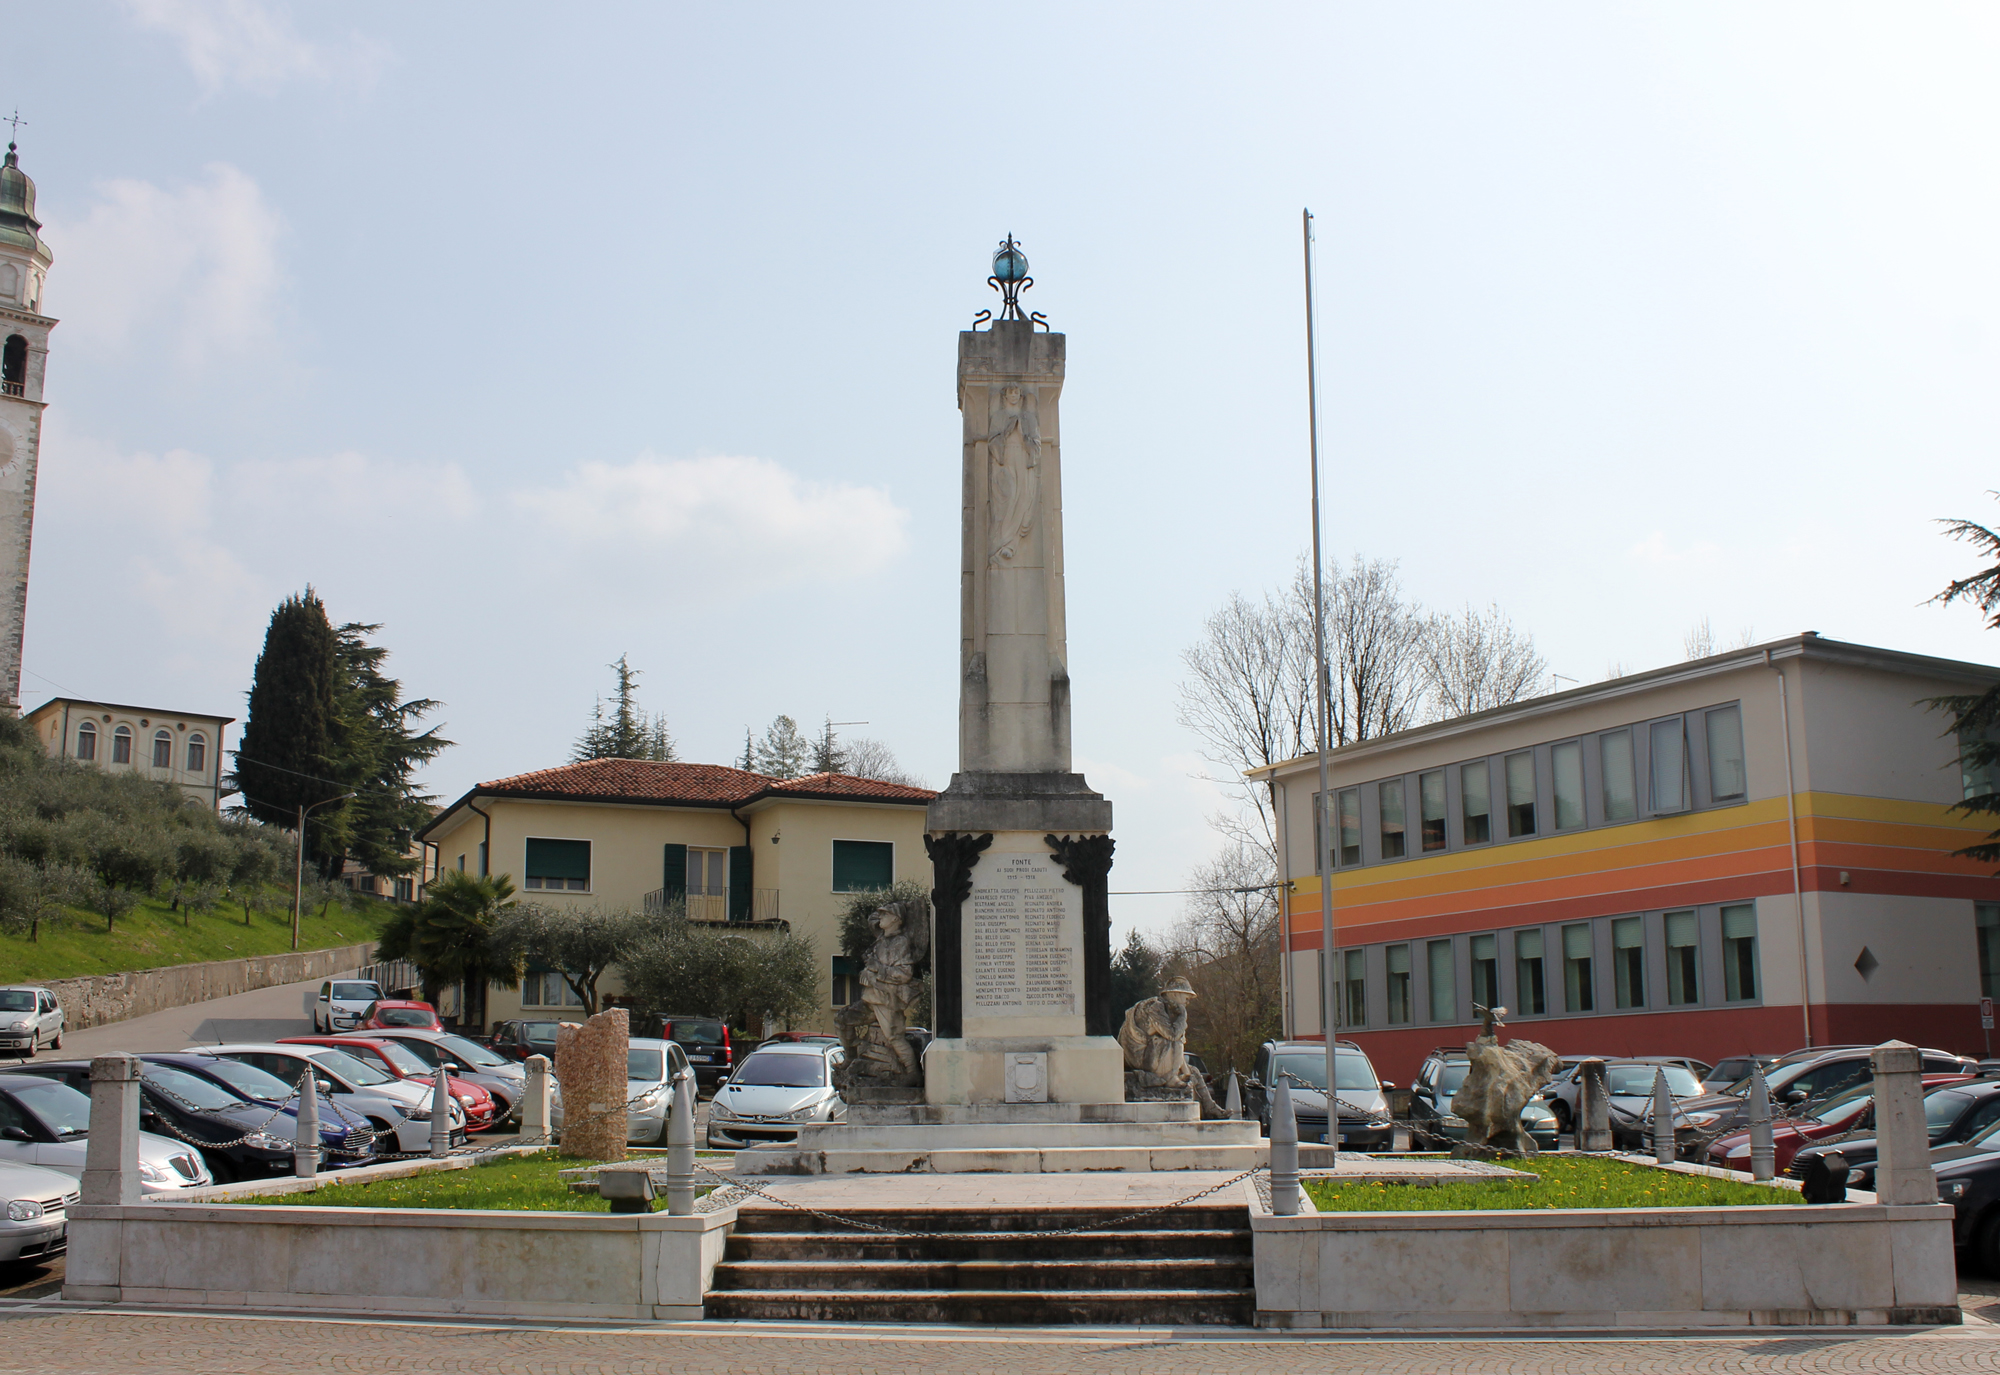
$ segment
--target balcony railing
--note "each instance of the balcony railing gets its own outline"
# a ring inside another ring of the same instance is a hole
[[[730,920],[729,895],[675,893],[671,899],[665,888],[646,893],[642,900],[643,911],[650,916],[664,915],[670,905],[683,905],[689,920],[712,923],[726,923]],[[780,920],[780,890],[764,888],[752,889],[749,920],[759,923]]]
[[[20,381],[0,381],[0,395],[19,397],[25,397],[25,383]]]

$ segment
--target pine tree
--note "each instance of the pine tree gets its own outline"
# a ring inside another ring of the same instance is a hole
[[[841,773],[847,771],[847,753],[840,745],[829,715],[825,719],[822,735],[814,742],[811,766],[812,773]]]
[[[274,610],[254,672],[240,744],[235,751],[235,781],[251,817],[292,830],[299,824],[299,807],[323,803],[312,812],[306,838],[306,851],[321,872],[337,871],[345,853],[343,815],[348,803],[326,801],[346,791],[338,751],[342,733],[339,641],[320,600],[309,585],[304,593],[288,597]]]
[[[745,771],[755,771],[757,767],[757,760],[753,732],[746,724],[745,750],[737,766]]]
[[[672,762],[678,758],[663,714],[649,717],[637,704],[637,684],[642,671],[631,668],[624,654],[610,666],[617,679],[608,719],[604,700],[599,698],[593,708],[592,722],[573,748],[572,762],[609,758]]]
[[[389,651],[366,640],[382,628],[379,624],[348,623],[336,631],[341,679],[341,776],[359,796],[343,807],[337,836],[346,852],[374,874],[391,876],[415,872],[420,862],[407,854],[412,833],[432,816],[436,798],[416,790],[414,771],[450,745],[434,728],[416,734],[415,723],[442,704],[430,699],[402,700],[402,684],[380,672]]]
[[[774,719],[755,749],[756,770],[785,780],[803,776],[812,745],[799,732],[795,721],[788,716],[780,715]]]

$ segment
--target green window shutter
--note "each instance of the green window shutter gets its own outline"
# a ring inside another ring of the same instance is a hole
[[[683,844],[666,844],[663,848],[663,867],[662,886],[665,901],[683,900],[686,896],[687,874],[687,846]]]
[[[591,843],[585,840],[526,839],[526,875],[531,878],[577,880],[588,882],[590,874]]]
[[[893,844],[885,842],[847,841],[835,840],[833,844],[833,889],[837,892],[864,892],[888,889],[893,885]]]
[[[752,915],[752,852],[748,845],[729,847],[728,902],[728,916],[730,921],[749,921]]]

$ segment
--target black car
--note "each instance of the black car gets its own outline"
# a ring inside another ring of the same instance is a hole
[[[1986,1154],[2000,1149],[2000,1080],[1979,1080],[1936,1087],[1926,1092],[1924,1104],[1929,1143],[1936,1165],[1940,1148],[1967,1146],[1976,1147],[1970,1154]],[[1876,1137],[1868,1135],[1806,1147],[1797,1153],[1785,1172],[1792,1178],[1803,1179],[1806,1166],[1814,1158],[1837,1150],[1851,1168],[1850,1185],[1859,1189],[1871,1189],[1878,1152]]]
[[[1984,1151],[1952,1159],[1932,1159],[1941,1201],[1954,1207],[1954,1245],[1990,1272],[2000,1272],[2000,1152]],[[1966,1146],[1947,1148],[1947,1153],[1965,1151]]]
[[[679,1044],[696,1074],[698,1086],[716,1086],[728,1078],[733,1066],[733,1049],[729,1027],[719,1018],[695,1016],[669,1016],[662,1019],[661,1037]]]
[[[1827,1096],[1871,1075],[1870,1047],[1843,1047],[1815,1055],[1801,1051],[1782,1058],[1765,1076],[1770,1098],[1777,1113]],[[1739,1083],[1733,1091],[1686,1099],[1676,1106],[1704,1136],[1693,1138],[1696,1146],[1683,1149],[1682,1158],[1694,1158],[1705,1138],[1747,1127],[1749,1110],[1747,1086]],[[1921,1051],[1923,1074],[1977,1074],[1975,1061],[1953,1053],[1927,1048]]]
[[[1257,1119],[1268,1137],[1278,1076],[1289,1079],[1299,1142],[1307,1144],[1334,1144],[1358,1151],[1386,1151],[1393,1147],[1393,1123],[1385,1092],[1389,1086],[1378,1078],[1365,1052],[1352,1042],[1336,1041],[1334,1094],[1343,1105],[1338,1115],[1337,1142],[1330,1143],[1325,1076],[1326,1060],[1324,1043],[1304,1041],[1268,1041],[1259,1048],[1245,1091],[1245,1113]]]
[[[486,1043],[495,1053],[520,1064],[535,1055],[542,1055],[553,1063],[559,1022],[555,1020],[514,1020],[497,1023]]]

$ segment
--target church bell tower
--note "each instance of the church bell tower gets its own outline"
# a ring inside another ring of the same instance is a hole
[[[37,463],[44,405],[42,398],[49,332],[57,322],[43,313],[43,296],[52,254],[39,238],[40,223],[35,219],[35,185],[19,168],[16,146],[10,141],[0,171],[0,709],[19,711],[19,690]]]

